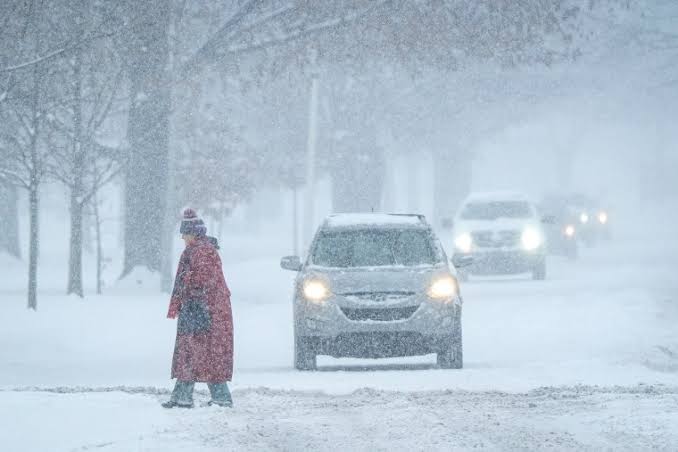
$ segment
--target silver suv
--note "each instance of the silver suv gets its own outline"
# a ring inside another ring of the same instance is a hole
[[[446,255],[431,227],[422,215],[368,214],[341,214],[328,217],[316,233],[304,263],[296,256],[284,257],[281,262],[282,269],[298,271],[294,293],[295,368],[302,370],[315,370],[317,355],[368,358],[398,357],[436,353],[438,365],[444,368],[461,368],[463,364],[461,315],[462,301],[454,268],[449,265]]]

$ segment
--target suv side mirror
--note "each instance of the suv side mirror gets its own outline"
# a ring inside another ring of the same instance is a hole
[[[286,256],[281,259],[280,265],[282,269],[294,271],[299,271],[302,269],[302,265],[301,260],[299,256]]]
[[[451,259],[453,264],[455,268],[460,268],[467,267],[473,264],[474,260],[472,256],[466,255],[456,255]]]
[[[442,227],[445,229],[453,229],[454,225],[454,223],[453,219],[449,218],[443,218],[441,222]]]

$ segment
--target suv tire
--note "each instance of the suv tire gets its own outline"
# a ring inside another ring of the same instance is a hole
[[[316,354],[313,339],[306,337],[300,337],[295,335],[294,352],[294,367],[299,370],[308,371],[316,370]]]
[[[544,259],[541,259],[535,266],[532,271],[532,279],[535,280],[545,280],[546,278],[546,263]]]
[[[448,340],[448,344],[437,354],[437,363],[440,368],[445,369],[463,369],[463,347],[462,334],[461,321],[460,316],[457,318],[455,334]]]

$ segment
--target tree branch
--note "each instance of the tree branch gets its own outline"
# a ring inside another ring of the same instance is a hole
[[[15,71],[33,66],[57,57],[88,42],[96,40],[101,38],[114,36],[112,33],[101,34],[97,33],[83,37],[81,40],[72,42],[67,41],[59,48],[48,52],[31,60],[11,66],[0,68],[0,73],[14,72]]]
[[[0,68],[0,73],[12,72],[18,70],[26,68],[43,62],[49,60],[62,54],[69,50],[66,46],[63,48],[59,49],[40,56],[33,59],[16,65],[10,66],[4,68]]]
[[[323,31],[339,27],[353,22],[367,15],[392,0],[381,0],[366,8],[350,13],[338,18],[312,24],[300,30],[290,33],[285,36],[261,41],[249,45],[233,46],[227,47],[224,54],[240,54],[252,51],[261,50],[279,45]]]
[[[206,59],[208,54],[213,51],[214,47],[219,39],[221,39],[223,34],[228,33],[230,34],[232,29],[236,27],[253,11],[254,7],[263,0],[247,0],[234,15],[230,18],[195,52],[193,56],[189,58],[187,62],[182,65],[181,73],[184,73],[189,71],[197,65],[201,63]]]
[[[122,169],[125,165],[119,165],[111,172],[115,164],[113,161],[109,161],[109,162],[105,169],[97,174],[95,174],[94,181],[92,184],[92,189],[82,198],[81,205],[83,206],[87,204],[96,194],[102,187],[106,185],[110,182],[121,173]],[[96,168],[94,173],[97,173]],[[105,174],[110,171],[108,175]]]

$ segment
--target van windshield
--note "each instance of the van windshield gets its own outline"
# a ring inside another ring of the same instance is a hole
[[[370,229],[368,230],[346,230],[321,233],[315,245],[312,256],[312,263],[319,266],[343,268],[356,267],[406,266],[434,265],[437,260],[430,233],[425,230],[385,229]]]
[[[530,218],[532,214],[529,203],[522,201],[500,201],[496,202],[473,202],[466,205],[461,215],[461,219],[468,220],[496,220],[500,218]]]

